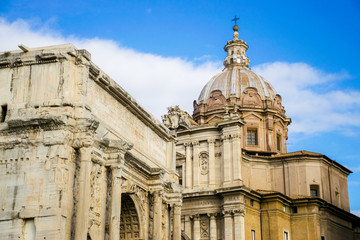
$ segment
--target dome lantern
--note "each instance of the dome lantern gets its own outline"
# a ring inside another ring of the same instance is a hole
[[[239,28],[236,24],[236,20],[240,19],[235,17],[235,24],[233,28],[234,31],[233,36],[233,40],[227,42],[227,43],[224,48],[224,49],[227,53],[227,57],[225,59],[224,64],[225,68],[244,68],[244,67],[248,68],[249,66],[250,61],[246,55],[246,52],[248,48],[248,46],[246,42],[238,39],[239,35],[238,30],[240,29]]]

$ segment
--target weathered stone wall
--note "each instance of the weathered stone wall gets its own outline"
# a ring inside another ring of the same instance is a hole
[[[138,117],[131,112],[127,107],[118,101],[95,82],[90,79],[88,80],[87,103],[92,107],[92,112],[100,122],[99,130],[98,132],[99,136],[107,133],[106,137],[110,138],[113,137],[120,137],[134,144],[134,146],[131,152],[144,162],[154,167],[159,166],[166,167],[168,154],[169,149],[167,149],[167,142],[157,134]]]
[[[158,122],[119,86],[90,61],[90,54],[84,50],[78,50],[70,44],[59,46],[0,54],[0,103],[1,107],[0,140],[0,185],[0,239],[102,239],[106,236],[114,240],[120,238],[121,198],[122,192],[134,200],[134,214],[139,220],[133,227],[130,238],[152,239],[170,232],[169,225],[174,231],[174,238],[179,240],[181,197],[175,172],[175,155],[173,139],[166,128]],[[155,191],[157,206],[152,206],[148,196],[155,196]],[[150,207],[157,212],[157,217],[150,215]],[[175,213],[167,215],[169,207]],[[156,229],[158,225],[166,228]]]

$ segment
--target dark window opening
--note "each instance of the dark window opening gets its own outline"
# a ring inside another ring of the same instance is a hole
[[[319,186],[317,185],[310,185],[310,196],[314,197],[318,197],[319,195]]]
[[[257,129],[248,129],[247,134],[247,144],[250,145],[258,145],[257,133]]]
[[[1,105],[1,121],[0,122],[5,122],[6,117],[7,113],[7,105],[3,105],[2,107]]]
[[[250,199],[250,205],[253,206],[254,206],[254,200],[252,199]]]
[[[323,236],[321,236],[321,240],[325,240],[325,237]]]
[[[292,213],[294,214],[298,213],[298,208],[296,207],[292,207]]]

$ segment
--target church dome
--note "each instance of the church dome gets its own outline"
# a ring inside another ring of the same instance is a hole
[[[227,69],[211,78],[211,80],[204,86],[198,99],[198,103],[208,101],[212,92],[218,89],[226,99],[233,97],[240,98],[246,89],[250,87],[256,89],[262,101],[263,100],[269,99],[273,100],[277,94],[275,90],[272,85],[268,82],[261,76],[252,71],[248,68],[227,68]]]
[[[285,112],[284,108],[281,103],[282,101],[281,96],[275,91],[274,87],[261,76],[252,71],[249,67],[250,61],[246,54],[248,47],[246,42],[238,39],[238,25],[234,26],[233,40],[228,41],[224,48],[227,55],[224,61],[225,70],[211,78],[209,82],[203,88],[198,99],[194,101],[193,119],[199,124],[214,124],[231,116],[242,116],[243,113],[252,111],[259,112],[272,112],[272,114],[280,114],[284,116]]]

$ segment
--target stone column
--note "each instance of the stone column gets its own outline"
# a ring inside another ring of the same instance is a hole
[[[191,220],[189,216],[185,216],[185,233],[190,239],[192,235]]]
[[[112,177],[111,188],[110,212],[109,231],[109,239],[112,240],[119,240],[120,238],[120,228],[121,206],[121,168],[118,164],[118,166],[111,166]]]
[[[232,216],[231,211],[224,211],[224,238],[225,236],[224,240],[233,240],[233,229]]]
[[[89,220],[90,196],[91,187],[90,185],[91,163],[91,147],[82,147],[79,149],[80,155],[80,170],[78,184],[78,199],[76,212],[75,231],[75,239],[83,240],[87,239],[88,226]]]
[[[244,216],[244,212],[239,210],[236,210],[234,213],[234,224],[235,232],[234,230],[235,239],[240,240],[245,240],[245,231]]]
[[[231,149],[230,136],[224,135],[222,136],[223,142],[223,149],[224,147],[223,153],[223,157],[224,165],[223,163],[224,169],[224,183],[230,183],[230,182],[232,178],[232,171],[231,167],[232,163],[231,154]]]
[[[194,230],[193,232],[194,236],[194,240],[200,240],[200,217],[199,215],[195,215],[194,218]]]
[[[163,238],[162,229],[162,193],[161,191],[158,191],[154,192],[154,212],[153,231],[153,239],[161,239]]]
[[[173,228],[173,240],[181,240],[181,206],[176,204],[174,205]]]
[[[196,141],[192,143],[193,147],[193,184],[194,188],[199,187],[199,143],[200,142]]]
[[[233,157],[232,155],[233,163],[233,180],[238,181],[240,181],[242,177],[241,176],[241,150],[240,139],[240,135],[238,134],[233,134],[232,137],[232,141]]]
[[[217,229],[216,218],[216,214],[210,214],[210,240],[217,240]]]
[[[215,165],[215,139],[208,139],[209,149],[209,185],[211,186],[215,186],[216,181],[215,170],[216,166]]]
[[[189,143],[185,143],[186,159],[186,167],[185,172],[186,170],[185,177],[185,187],[189,189],[190,188],[192,188],[192,171],[193,171],[191,155],[191,144]]]

